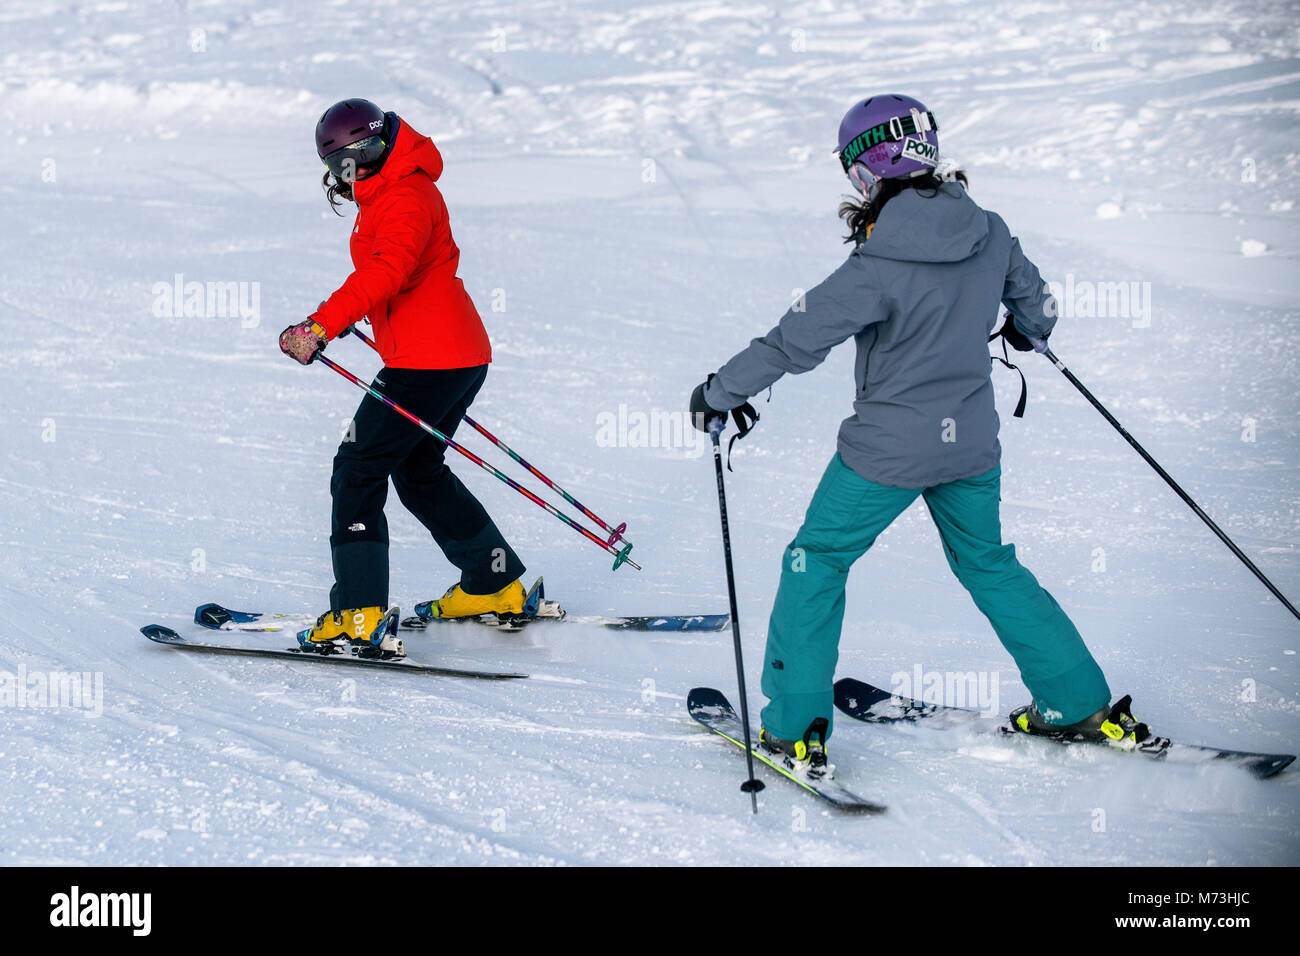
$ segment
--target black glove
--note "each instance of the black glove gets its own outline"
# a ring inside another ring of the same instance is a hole
[[[712,426],[716,427],[717,435],[713,437],[716,444],[726,421],[726,416],[730,414],[738,432],[728,442],[727,469],[731,470],[730,451],[736,440],[747,435],[759,419],[759,415],[749,401],[728,411],[720,411],[709,405],[704,397],[704,392],[715,376],[711,373],[707,380],[696,388],[692,394],[690,405],[691,421],[697,429],[713,434]]]
[[[725,425],[726,412],[712,408],[706,401],[704,397],[705,389],[715,376],[711,373],[705,382],[696,387],[691,396],[689,409],[691,421],[695,428],[703,432],[708,432],[710,423],[717,419],[722,419]]]
[[[1015,351],[1026,352],[1036,350],[1033,342],[1016,328],[1012,316],[1008,313],[999,334]],[[1047,341],[1045,336],[1042,341]]]

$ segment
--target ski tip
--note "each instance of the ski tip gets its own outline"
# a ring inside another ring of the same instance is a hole
[[[158,624],[150,624],[140,628],[141,633],[149,639],[159,643],[184,643],[184,639],[173,629]]]
[[[218,630],[228,623],[253,623],[263,616],[260,612],[247,612],[231,610],[215,603],[206,603],[195,608],[194,622],[199,625],[211,629]]]
[[[209,603],[197,606],[194,613],[194,622],[198,625],[214,629],[220,629],[221,625],[230,621],[232,617],[227,610],[214,603]]]
[[[1268,779],[1280,773],[1295,761],[1295,755],[1277,754],[1279,755],[1263,755],[1250,766],[1252,773],[1260,779]]]
[[[836,804],[837,809],[846,814],[851,815],[877,815],[885,813],[888,809],[887,805],[869,802],[868,800],[854,803],[840,803]]]
[[[853,678],[845,677],[836,681],[833,686],[833,698],[835,706],[851,716],[868,711],[876,704],[891,699],[891,694],[865,682]]]
[[[665,616],[660,618],[644,618],[632,619],[646,622],[645,629],[650,630],[713,631],[718,631],[724,629],[730,621],[730,616],[726,614],[702,614],[692,615]]]
[[[695,687],[687,694],[687,702],[688,710],[693,714],[707,709],[724,708],[730,710],[731,706],[725,695],[717,689],[708,687]]]
[[[692,632],[719,631],[726,627],[730,619],[726,614],[703,614],[699,615],[667,615],[651,616],[645,615],[612,617],[602,618],[599,623],[607,629],[655,632],[661,631],[674,632]]]

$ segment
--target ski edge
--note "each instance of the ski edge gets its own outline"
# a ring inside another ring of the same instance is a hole
[[[479,671],[397,660],[366,659],[351,656],[316,654],[294,648],[266,648],[244,647],[188,640],[173,629],[162,625],[150,624],[139,628],[142,634],[156,644],[207,653],[255,657],[267,657],[285,660],[301,660],[350,666],[359,666],[432,675],[487,680],[511,680],[529,678],[529,674],[506,672]]]

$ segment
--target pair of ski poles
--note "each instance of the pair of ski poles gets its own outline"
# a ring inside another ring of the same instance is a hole
[[[1045,339],[1032,339],[1034,350],[1046,357],[1107,421],[1120,434],[1195,513],[1296,618],[1300,620],[1300,612],[1270,580],[1156,460],[1131,435],[1113,415],[1048,347]],[[708,423],[713,445],[726,571],[728,585],[735,657],[749,778],[742,783],[741,790],[750,794],[754,810],[757,814],[757,793],[764,785],[754,775],[751,733],[748,712],[731,547],[726,504],[720,442],[720,436],[725,426],[725,416],[719,416]]]
[[[466,415],[462,419],[580,511],[609,533],[609,538],[603,539],[588,528],[559,511],[550,504],[400,405],[322,353],[318,353],[315,358],[452,449],[458,452],[495,477],[615,557],[613,571],[626,564],[640,571],[640,566],[630,558],[632,543],[624,537],[626,522],[612,527],[473,419]],[[353,326],[349,331],[378,352],[377,345],[367,336]],[[615,545],[622,540],[621,548]]]

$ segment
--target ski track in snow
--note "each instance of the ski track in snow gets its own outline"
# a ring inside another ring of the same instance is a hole
[[[1294,601],[1300,597],[1300,356],[1296,152],[1300,35],[1288,6],[1235,0],[1072,4],[800,0],[786,5],[552,0],[542,4],[81,4],[9,0],[0,16],[0,159],[11,172],[0,191],[15,228],[0,235],[4,447],[0,454],[0,671],[100,675],[103,713],[0,707],[0,862],[8,864],[1298,864],[1300,776],[1257,781],[1227,767],[1169,767],[954,728],[871,728],[840,719],[831,752],[847,787],[891,806],[881,818],[844,818],[770,777],[756,818],[739,790],[744,760],[688,719],[683,698],[698,683],[736,694],[729,634],[639,636],[576,623],[506,635],[466,626],[411,635],[412,654],[461,666],[529,671],[536,679],[505,684],[335,671],[304,662],[207,658],[149,644],[136,629],[152,621],[183,628],[197,603],[317,612],[328,601],[329,460],[361,393],[323,368],[300,369],[279,356],[274,340],[345,277],[349,223],[324,207],[310,132],[323,107],[343,95],[369,95],[438,141],[464,279],[490,327],[496,359],[474,415],[606,519],[626,520],[644,572],[610,572],[606,556],[485,474],[453,463],[572,614],[719,612],[727,607],[710,455],[696,448],[600,447],[597,414],[683,410],[691,388],[843,259],[834,208],[848,189],[830,152],[841,112],[878,82],[922,97],[939,116],[944,152],[965,162],[977,200],[1002,214],[1049,278],[1150,284],[1151,319],[1065,317],[1052,341],[1056,352]],[[1133,693],[1138,714],[1175,740],[1293,753],[1300,744],[1299,627],[1054,370],[1022,355],[1031,395],[1026,419],[1010,418],[1019,382],[1000,368],[1006,538],[1080,625],[1117,694]],[[923,507],[904,514],[852,573],[839,672],[880,683],[910,670],[993,672],[1003,713],[1026,698],[1010,661],[950,574]],[[852,399],[847,345],[811,374],[779,381],[727,479],[751,699],[757,709],[762,643],[782,549],[797,527]],[[451,569],[392,497],[393,596],[404,608],[442,592]],[[259,283],[258,319],[156,315],[153,286],[187,280]],[[329,354],[364,376],[377,364],[361,345],[340,341]]]

